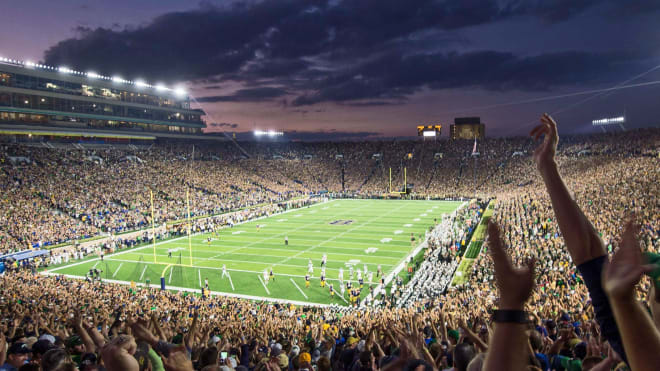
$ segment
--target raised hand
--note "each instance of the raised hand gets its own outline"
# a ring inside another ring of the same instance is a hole
[[[527,267],[521,268],[514,268],[501,239],[499,227],[496,223],[491,221],[488,226],[489,250],[494,263],[496,283],[500,292],[500,296],[499,309],[514,310],[522,310],[525,303],[530,296],[534,285],[534,274],[535,258],[530,259]]]
[[[193,371],[192,361],[188,358],[187,353],[186,347],[182,344],[177,347],[170,350],[169,356],[165,357],[164,355],[161,355],[163,362],[164,367],[166,371]]]
[[[619,248],[615,253],[604,273],[603,284],[603,288],[611,299],[620,300],[632,300],[634,296],[634,288],[641,278],[642,274],[649,272],[654,269],[654,265],[644,265],[642,255],[637,237],[639,230],[639,226],[635,224],[632,218],[625,223],[625,225]]]
[[[540,118],[541,124],[537,126],[529,133],[536,141],[543,135],[544,137],[543,142],[537,148],[534,153],[534,159],[539,169],[540,170],[546,166],[554,163],[554,160],[559,137],[558,136],[557,125],[553,118],[546,113]]]

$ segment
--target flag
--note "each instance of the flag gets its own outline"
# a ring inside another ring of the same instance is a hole
[[[472,155],[475,155],[477,152],[477,139],[475,136],[475,139],[472,151]]]

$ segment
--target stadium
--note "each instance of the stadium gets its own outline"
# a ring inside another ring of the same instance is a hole
[[[137,63],[127,65],[139,72],[116,74],[94,53],[87,55],[98,67],[60,56],[111,35],[118,40],[135,32],[141,37],[120,44],[128,51],[158,23],[212,13],[225,23],[230,15],[259,21],[264,0],[237,10],[214,7],[169,13],[138,29],[86,31],[47,50],[43,63],[0,56],[0,364],[4,370],[36,371],[249,370],[658,370],[660,365],[660,129],[655,121],[640,123],[641,109],[618,111],[619,90],[654,89],[656,66],[629,79],[569,92],[562,90],[492,104],[491,96],[465,110],[449,110],[444,119],[401,125],[409,135],[376,135],[371,132],[321,130],[310,140],[294,121],[275,127],[221,123],[215,116],[232,114],[237,104],[274,123],[276,114],[259,111],[267,101],[303,117],[304,125],[315,125],[310,112],[323,116],[330,105],[312,111],[330,95],[341,119],[353,109],[383,110],[387,116],[417,97],[402,84],[368,98],[359,95],[379,66],[351,71],[348,99],[334,87],[318,87],[341,78],[314,79],[301,89],[302,75],[290,79],[284,92],[257,86],[276,72],[258,70],[260,59],[285,60],[279,53],[259,48],[237,72],[214,76],[193,72],[179,83],[159,83],[157,69],[187,71],[186,62],[154,64],[154,81],[119,77],[151,73]],[[489,124],[499,116],[490,112],[547,103],[551,114],[539,111],[532,125]],[[618,107],[593,113],[583,133],[562,122],[573,109],[589,105]],[[340,31],[326,42],[344,41],[343,47],[327,47],[338,53],[361,39],[353,34],[347,42]],[[287,28],[283,24],[258,36],[286,51],[275,35]],[[314,13],[330,22],[347,13],[323,14],[322,7],[300,11],[306,17]],[[461,56],[462,67],[441,66],[456,75],[469,65],[469,56]],[[519,75],[530,76],[531,60],[516,66]],[[222,90],[239,80],[245,85],[231,96]],[[505,84],[483,88],[489,94],[502,94]],[[410,67],[387,60],[392,81],[397,68]],[[340,63],[307,70],[340,70]],[[221,58],[243,55],[237,46]],[[311,66],[319,60],[304,55],[300,60]],[[224,95],[206,96],[200,92],[214,89]],[[496,77],[476,74],[476,79],[492,80]],[[288,97],[297,89],[304,92],[295,99]]]

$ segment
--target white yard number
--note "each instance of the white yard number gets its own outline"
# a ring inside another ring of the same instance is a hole
[[[378,251],[378,248],[372,247],[369,248],[365,250],[366,251],[364,252],[368,254],[375,253]]]

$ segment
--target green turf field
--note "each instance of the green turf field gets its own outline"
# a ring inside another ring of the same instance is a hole
[[[102,278],[120,281],[145,283],[148,278],[154,286],[159,285],[161,276],[165,278],[167,288],[195,289],[198,293],[207,278],[211,292],[250,297],[283,299],[298,302],[347,305],[339,296],[338,273],[340,267],[344,269],[344,279],[349,280],[349,265],[363,271],[366,263],[370,272],[375,272],[379,263],[386,274],[392,272],[413,250],[409,234],[415,233],[417,243],[421,242],[419,236],[433,224],[433,219],[455,210],[461,202],[435,201],[366,200],[342,199],[323,203],[222,229],[218,238],[213,234],[199,234],[191,237],[192,267],[187,236],[157,243],[155,262],[153,245],[107,255],[102,263],[98,258],[49,269],[50,273],[83,276],[93,267],[103,270]],[[333,283],[337,293],[332,299],[327,288],[320,288],[321,257],[327,253],[326,279],[328,283]],[[310,288],[304,288],[309,258],[313,262],[314,270]],[[263,271],[272,267],[276,278],[268,283],[263,283]],[[226,265],[230,277],[222,277],[222,264]],[[288,236],[289,244],[285,247],[284,236]],[[168,250],[173,250],[172,258],[168,257]],[[369,291],[366,283],[364,293]],[[212,242],[206,242],[210,235]],[[378,281],[374,273],[373,281]]]

